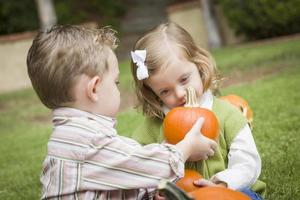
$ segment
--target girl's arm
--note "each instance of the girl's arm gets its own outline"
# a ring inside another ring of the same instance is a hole
[[[241,189],[247,187],[249,187],[254,184],[257,180],[260,174],[261,170],[261,160],[254,141],[250,128],[248,124],[243,128],[242,128],[234,139],[230,147],[228,155],[228,168],[225,170],[220,172],[213,176],[211,180],[214,182],[225,182],[229,188],[234,189]]]

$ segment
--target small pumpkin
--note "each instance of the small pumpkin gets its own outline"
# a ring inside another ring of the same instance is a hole
[[[239,96],[238,95],[230,94],[231,95],[222,96],[219,98],[226,101],[237,107],[243,114],[246,117],[250,127],[252,128],[253,124],[253,112],[248,103],[246,100]]]
[[[183,177],[178,181],[176,183],[177,186],[186,192],[190,192],[194,190],[198,189],[200,188],[196,186],[192,183],[196,180],[202,179],[203,177],[197,171],[189,169],[185,169],[185,172],[184,177]]]
[[[250,198],[244,194],[238,191],[235,191],[227,188],[219,187],[205,187],[201,188],[189,193],[190,196],[196,200],[250,200]]]
[[[159,183],[158,188],[158,190],[161,195],[165,197],[166,200],[252,200],[248,196],[238,191],[235,191],[227,188],[215,187],[203,187],[195,190],[191,192],[187,193],[182,190],[173,183],[165,180],[163,180]]]
[[[213,112],[209,110],[204,108],[200,108],[196,97],[196,93],[194,88],[189,87],[188,89],[187,87],[186,103],[184,107],[177,107],[168,112],[163,122],[163,127],[164,137],[167,142],[171,144],[176,144],[183,139],[185,135],[192,127],[196,121],[200,117],[204,117],[204,122],[201,129],[201,133],[205,136],[211,139],[216,140],[218,136],[219,130],[219,124],[217,119]]]

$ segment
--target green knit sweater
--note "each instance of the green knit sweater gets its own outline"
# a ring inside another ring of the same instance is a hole
[[[207,160],[195,162],[186,162],[186,168],[195,169],[202,174],[204,178],[208,179],[217,173],[226,169],[228,164],[228,157],[227,157],[231,143],[240,130],[246,125],[247,121],[238,109],[226,102],[218,99],[214,97],[214,101],[213,105],[212,110],[216,116],[219,122],[220,130],[219,134],[218,147],[214,155]],[[162,125],[162,120],[157,118],[152,118],[146,117],[139,127],[133,132],[132,138],[136,140],[142,144],[160,143],[164,140],[163,136]],[[266,189],[266,184],[259,180],[252,186],[252,190],[264,196]]]

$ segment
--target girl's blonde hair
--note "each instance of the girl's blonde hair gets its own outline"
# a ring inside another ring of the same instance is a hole
[[[97,75],[102,76],[108,68],[108,58],[111,52],[109,49],[115,49],[117,45],[116,43],[118,40],[115,36],[115,31],[108,27],[106,27],[99,29],[89,29],[78,26],[66,25],[65,26],[57,25],[46,31],[42,31],[36,36],[28,53],[27,58],[27,65],[28,73],[32,83],[33,87],[43,104],[49,108],[53,109],[61,106],[65,103],[70,102],[74,100],[73,89],[78,76],[82,74],[85,74],[91,77]]]
[[[203,49],[198,47],[197,46],[189,33],[177,24],[171,22],[160,25],[151,30],[138,40],[134,46],[134,50],[146,50],[147,54],[145,64],[148,68],[149,76],[153,75],[160,70],[162,66],[167,66],[167,64],[174,53],[178,56],[182,56],[189,61],[195,63],[199,70],[203,84],[204,90],[210,89],[214,92],[216,92],[218,88],[218,76],[216,70],[216,65],[210,53]],[[137,67],[132,61],[131,64],[131,69],[134,80],[136,93],[138,101],[138,107],[141,107],[143,112],[146,116],[162,118],[164,117],[164,113],[162,111],[162,103],[157,95],[152,91],[150,87],[145,84],[145,80],[138,80],[136,75]]]

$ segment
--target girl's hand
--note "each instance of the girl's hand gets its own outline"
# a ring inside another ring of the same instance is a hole
[[[215,183],[210,180],[204,179],[200,179],[195,181],[194,180],[194,184],[197,186],[202,187],[210,186],[217,187],[222,187],[227,188],[227,184],[225,182],[221,182]]]

